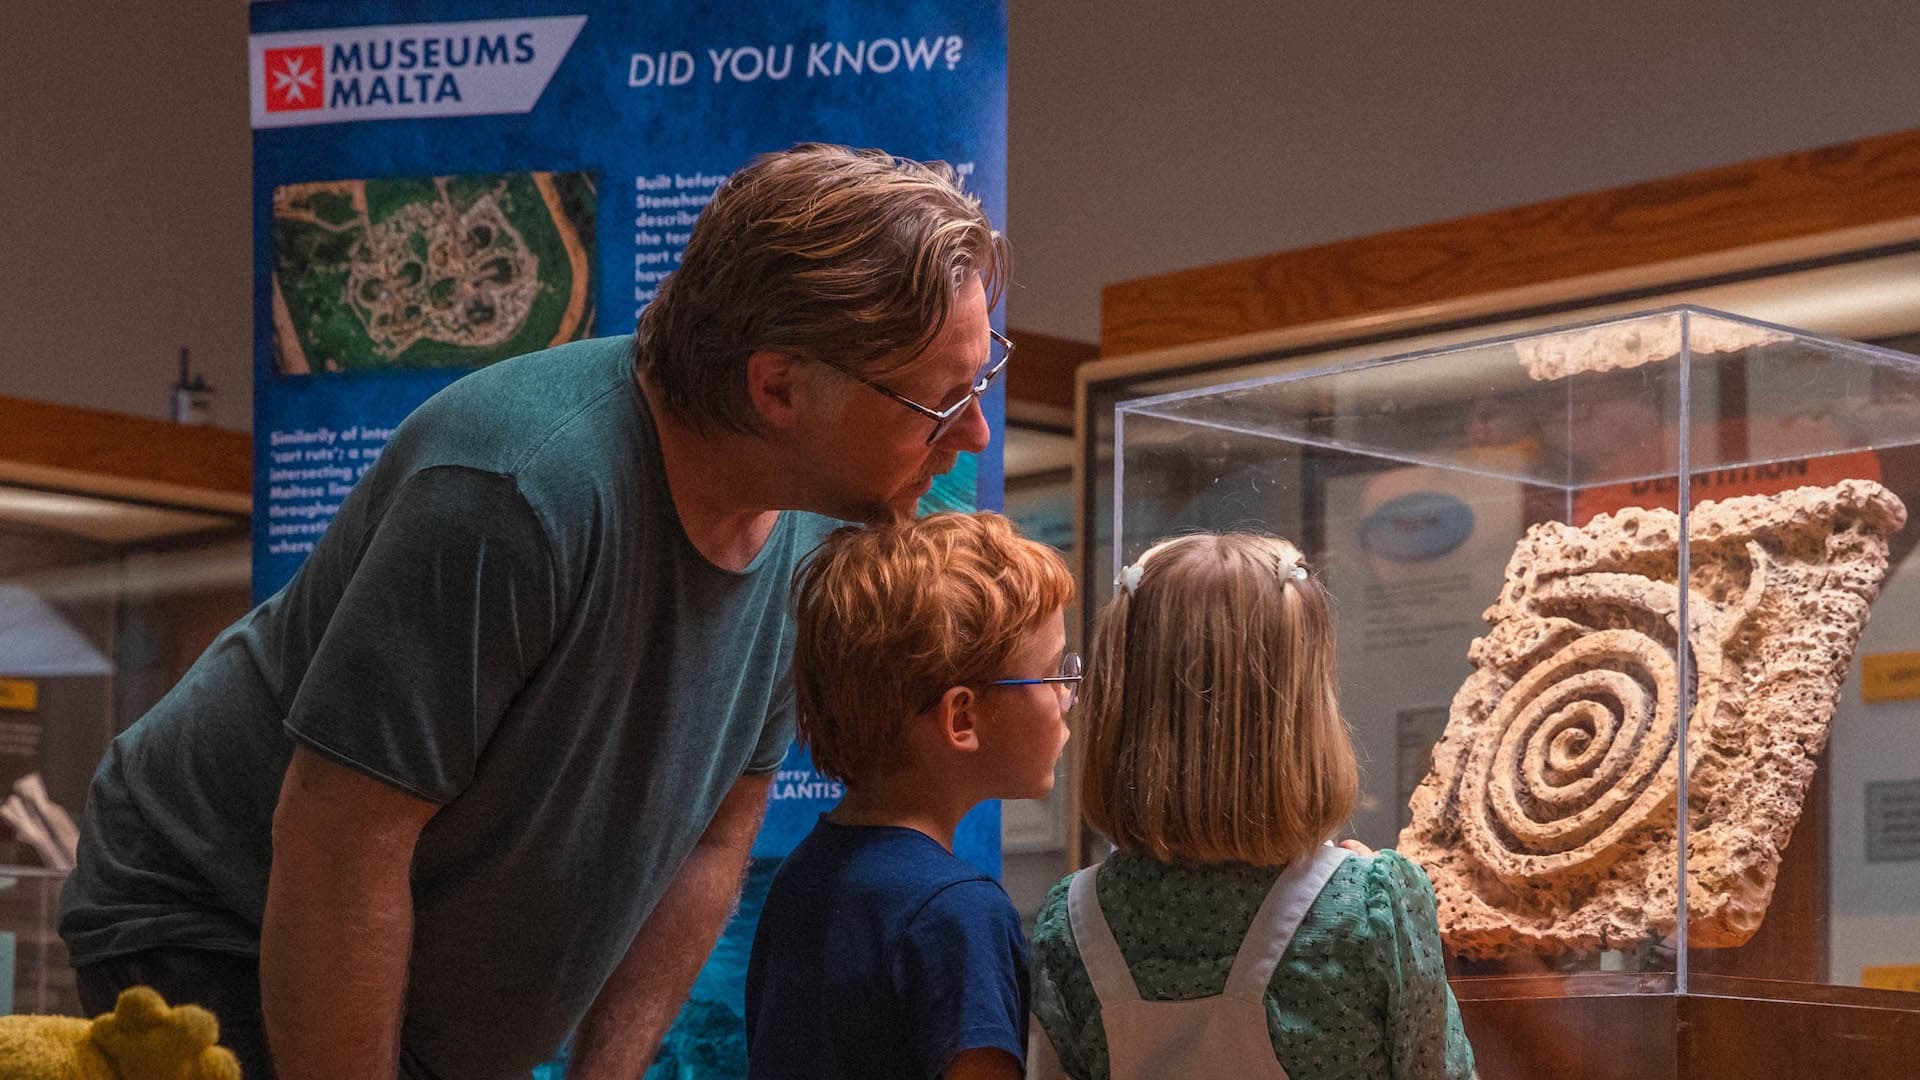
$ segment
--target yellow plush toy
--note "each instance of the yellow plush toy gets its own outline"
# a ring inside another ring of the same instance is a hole
[[[170,1008],[156,991],[142,985],[121,992],[114,1011],[88,1020],[74,1017],[20,1015],[0,1017],[0,1077],[4,1080],[240,1080],[241,1072],[233,1053],[218,1046],[218,1024],[212,1013],[194,1004]]]

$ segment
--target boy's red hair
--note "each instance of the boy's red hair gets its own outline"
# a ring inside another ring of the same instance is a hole
[[[968,514],[947,512],[891,524],[842,528],[833,533],[802,569],[794,583],[797,631],[794,661],[799,733],[820,773],[855,786],[896,762],[900,735],[908,720],[937,701],[948,688],[996,679],[1023,636],[1071,602],[1075,584],[1058,552],[1018,535],[1007,518],[988,512]]]

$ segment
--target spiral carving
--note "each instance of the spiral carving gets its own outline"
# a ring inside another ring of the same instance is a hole
[[[1635,629],[1610,629],[1581,636],[1527,672],[1504,696],[1480,733],[1462,779],[1467,839],[1483,862],[1503,878],[1514,881],[1563,871],[1605,858],[1622,835],[1646,823],[1655,812],[1672,809],[1673,785],[1654,782],[1675,769],[1679,709],[1676,665],[1667,645]]]
[[[1433,881],[1447,947],[1472,958],[1604,949],[1682,934],[1691,947],[1730,947],[1745,943],[1759,926],[1866,614],[1887,566],[1888,539],[1905,522],[1905,507],[1879,483],[1848,479],[1835,486],[1700,502],[1684,520],[1670,509],[1628,508],[1578,527],[1550,522],[1532,527],[1514,549],[1502,588],[1468,654],[1475,668],[1457,693],[1430,772],[1413,797],[1398,849],[1424,865]]]

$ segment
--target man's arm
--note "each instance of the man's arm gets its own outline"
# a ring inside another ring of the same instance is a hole
[[[957,1054],[942,1074],[942,1080],[1022,1080],[1023,1074],[1019,1063],[1011,1054],[996,1048],[975,1048]]]
[[[318,1080],[395,1075],[412,931],[411,861],[420,832],[439,808],[296,745],[273,819],[273,857],[262,934],[260,963],[262,1003],[270,1050],[281,1080]]]
[[[735,907],[748,858],[764,812],[773,774],[769,773],[741,778],[726,796],[715,815],[578,1028],[570,1057],[569,1076],[580,1080],[630,1080],[644,1072]]]

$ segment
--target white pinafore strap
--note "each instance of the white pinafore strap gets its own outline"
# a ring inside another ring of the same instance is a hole
[[[1070,927],[1077,950],[1095,992],[1103,1006],[1141,1000],[1135,983],[1098,901],[1096,877],[1100,864],[1095,864],[1075,873],[1069,884],[1068,909]]]
[[[1275,881],[1251,923],[1231,969],[1223,994],[1258,1003],[1262,1000],[1273,973],[1305,915],[1337,868],[1352,852],[1329,844],[1288,866]],[[1077,872],[1069,883],[1068,910],[1071,930],[1084,967],[1103,1007],[1141,1000],[1138,989],[1098,901],[1097,864]]]
[[[1349,851],[1328,846],[1297,860],[1277,877],[1260,906],[1235,957],[1224,992],[1205,998],[1165,1001],[1143,1001],[1099,904],[1096,867],[1080,871],[1069,884],[1068,907],[1072,932],[1083,965],[1099,999],[1111,1076],[1116,1080],[1287,1080],[1288,1070],[1277,1060],[1269,1032],[1264,997],[1266,985],[1305,915]]]
[[[1275,970],[1307,912],[1343,861],[1352,854],[1349,850],[1325,844],[1308,857],[1297,859],[1279,875],[1252,921],[1232,967],[1222,994],[1253,1002],[1261,1002]]]

